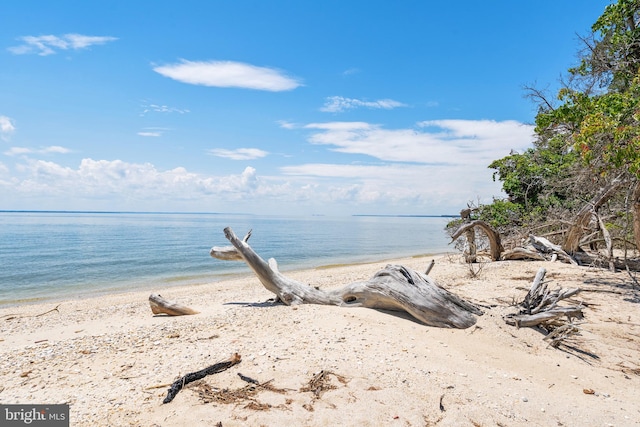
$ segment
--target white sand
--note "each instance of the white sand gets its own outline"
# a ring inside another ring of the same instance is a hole
[[[152,316],[147,299],[149,291],[61,302],[57,310],[35,317],[57,306],[58,302],[0,309],[0,403],[70,403],[72,426],[198,426],[202,425],[257,426],[640,426],[640,291],[633,291],[629,275],[547,262],[497,262],[485,265],[478,278],[470,279],[468,267],[449,256],[438,257],[431,276],[448,289],[487,308],[475,327],[464,330],[442,329],[424,326],[403,316],[366,309],[307,305],[292,307],[262,303],[272,296],[249,272],[244,278],[197,286],[153,290],[167,298],[201,311],[199,315],[176,317]],[[501,317],[512,310],[511,301],[522,298],[539,268],[545,266],[552,287],[581,287],[587,290],[576,297],[587,304],[581,336],[573,340],[574,350],[565,351],[549,348],[537,330],[507,326]],[[152,388],[230,357],[235,351],[243,357],[240,364],[199,381],[213,388],[234,390],[245,386],[238,373],[285,390],[282,394],[259,389],[251,401],[231,403],[203,403],[196,392],[203,386],[189,385],[170,403],[162,404],[168,387]],[[327,289],[370,277],[387,262],[285,273],[290,277]],[[345,383],[329,375],[334,389],[327,390],[318,398],[302,388],[322,369],[344,377]],[[422,271],[432,258],[410,258],[392,261]]]

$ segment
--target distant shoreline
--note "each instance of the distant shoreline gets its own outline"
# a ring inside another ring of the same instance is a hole
[[[461,216],[458,214],[451,214],[433,215],[411,214],[354,214],[353,217],[397,217],[420,218],[454,218]]]
[[[167,215],[234,215],[255,216],[259,215],[266,216],[262,214],[243,213],[207,212],[193,212],[171,211],[98,211],[76,210],[0,210],[0,213],[43,213],[66,214],[138,214],[142,215],[146,214]],[[455,218],[461,216],[458,214],[442,214],[438,215],[426,214],[352,214],[343,216],[360,217],[389,217],[400,218],[404,217],[411,218]],[[311,214],[307,215],[298,215],[302,217],[309,216],[327,216],[323,214]]]

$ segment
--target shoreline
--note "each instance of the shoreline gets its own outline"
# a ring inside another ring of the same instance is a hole
[[[60,293],[47,296],[0,301],[0,310],[7,308],[37,305],[51,303],[61,303],[66,301],[81,300],[120,294],[126,294],[134,292],[151,291],[158,288],[177,288],[199,286],[237,279],[255,274],[242,261],[226,261],[234,262],[247,268],[245,272],[234,272],[212,273],[208,275],[209,279],[200,278],[196,279],[183,279],[184,275],[173,275],[160,278],[158,285],[145,282],[132,280],[111,288],[98,288],[80,293],[65,289]],[[281,270],[284,274],[302,272],[309,270],[322,270],[334,268],[389,262],[396,260],[429,257],[439,257],[449,254],[446,252],[428,253],[405,256],[390,256],[379,259],[372,256],[371,260],[357,261],[342,263],[329,263],[311,267],[306,266],[300,267],[284,268]],[[205,276],[203,273],[197,276]],[[132,289],[127,291],[127,287]]]
[[[475,278],[470,278],[468,267],[453,256],[444,255],[383,260],[364,264],[286,271],[285,276],[326,289],[369,278],[388,263],[398,263],[422,272],[433,257],[436,262],[430,276],[447,289],[483,307],[485,313],[475,326],[462,330],[427,327],[403,315],[370,309],[314,305],[288,306],[265,303],[272,296],[251,273],[232,279],[200,285],[156,288],[152,292],[195,309],[200,314],[175,317],[152,315],[148,302],[149,291],[135,291],[75,300],[0,308],[0,404],[69,403],[72,425],[168,425],[281,426],[474,425],[601,425],[640,426],[640,314],[637,309],[638,294],[624,274],[548,262],[501,261],[486,264]],[[584,287],[579,299],[587,306],[580,336],[570,342],[575,350],[549,348],[541,333],[531,329],[506,326],[501,316],[513,309],[511,302],[522,298],[540,266],[546,268],[551,287]],[[169,384],[181,376],[229,358],[235,352],[243,358],[238,366],[188,386],[169,404],[162,404]],[[251,400],[203,402],[211,390],[236,390],[246,386],[239,374],[273,385],[282,392],[257,389]],[[319,397],[305,390],[306,385],[321,371],[336,374]]]

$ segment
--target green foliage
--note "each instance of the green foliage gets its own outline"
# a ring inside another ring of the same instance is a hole
[[[520,224],[526,217],[525,211],[522,206],[522,205],[505,200],[495,200],[492,204],[480,206],[475,214],[477,218],[486,222],[494,228],[498,229],[515,224]]]
[[[609,5],[592,27],[592,36],[584,39],[586,46],[578,66],[569,70],[571,79],[558,93],[559,106],[554,106],[543,97],[535,121],[537,138],[534,147],[522,153],[512,153],[491,163],[489,167],[495,170],[492,179],[501,181],[509,200],[496,200],[490,205],[478,207],[474,215],[498,227],[510,224],[515,226],[544,220],[551,211],[566,212],[583,205],[600,186],[613,178],[640,179],[640,27],[640,0],[619,0],[614,4]]]
[[[500,224],[505,218],[511,218],[513,224],[520,222],[529,222],[539,217],[544,217],[549,208],[566,205],[571,199],[570,188],[562,184],[571,174],[574,164],[579,160],[576,152],[572,150],[567,151],[564,144],[556,138],[552,138],[544,145],[540,144],[537,148],[526,150],[523,154],[512,153],[508,156],[490,163],[489,167],[496,170],[493,175],[494,180],[499,179],[503,184],[503,189],[508,196],[510,215],[506,216],[502,215],[502,201],[496,201],[491,205],[496,205],[495,215],[499,215]]]
[[[640,178],[640,75],[635,77],[628,89],[623,92],[615,92],[592,98],[583,108],[587,111],[575,135],[575,146],[581,153],[585,161],[597,167],[601,173],[613,171],[626,171]]]

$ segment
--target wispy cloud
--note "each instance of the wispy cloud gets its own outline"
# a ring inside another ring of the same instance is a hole
[[[146,127],[137,133],[138,136],[147,137],[159,137],[163,136],[165,132],[172,130],[171,128],[163,127]]]
[[[309,143],[328,146],[331,150],[347,154],[342,163],[311,163],[282,167],[281,172],[301,182],[324,183],[324,190],[331,195],[330,203],[348,203],[405,206],[410,210],[420,206],[430,211],[464,206],[468,201],[478,198],[487,203],[501,192],[499,183],[493,182],[488,164],[495,159],[508,155],[511,150],[522,150],[530,147],[533,140],[533,127],[513,121],[465,120],[420,121],[415,128],[401,129],[386,129],[379,125],[362,122],[339,122],[311,123],[304,127],[312,132],[308,137]],[[362,157],[351,158],[347,155],[365,155],[371,158],[370,164],[362,164]],[[329,197],[320,195],[319,189],[315,193],[318,197]]]
[[[349,68],[344,71],[343,72],[342,74],[346,76],[356,74],[360,72],[361,71],[357,68],[354,67],[350,68]]]
[[[400,107],[406,107],[406,104],[390,99],[384,99],[373,101],[367,101],[339,96],[332,96],[326,98],[324,106],[319,110],[325,112],[334,112],[332,113],[341,112],[357,108],[382,109],[392,109]]]
[[[0,115],[0,139],[7,140],[10,135],[16,130],[15,126],[10,118],[4,115]]]
[[[87,48],[94,45],[102,45],[118,39],[116,37],[106,36],[91,36],[79,34],[66,34],[59,36],[52,35],[32,36],[24,36],[17,38],[24,43],[17,46],[9,47],[8,50],[15,54],[36,54],[42,56],[52,55],[62,50],[78,50]]]
[[[294,123],[284,120],[280,120],[276,122],[281,128],[286,129],[292,129],[296,128],[297,125]]]
[[[24,147],[12,147],[8,150],[3,153],[8,156],[12,156],[32,154],[66,154],[71,152],[71,150],[64,147],[58,146],[50,146],[37,149],[28,148]]]
[[[221,149],[214,149],[208,150],[208,153],[215,156],[235,160],[251,160],[264,157],[270,153],[256,148],[240,148],[235,150]]]
[[[265,187],[253,167],[247,167],[239,174],[220,176],[204,175],[190,172],[182,167],[162,171],[149,163],[131,163],[118,160],[96,160],[85,157],[76,168],[65,166],[49,161],[28,159],[14,169],[24,176],[7,181],[0,180],[0,194],[5,193],[13,194],[17,197],[26,196],[68,197],[77,201],[103,199],[108,201],[112,207],[123,203],[122,195],[126,194],[126,198],[153,203],[162,200],[161,205],[170,199],[173,204],[192,200],[198,203],[204,199],[224,195],[229,200],[238,200],[251,194],[263,193],[267,196],[274,191],[279,192],[277,186]]]
[[[239,62],[227,61],[191,61],[183,60],[179,63],[153,67],[153,70],[162,75],[184,83],[215,87],[228,87],[260,90],[277,92],[295,89],[301,85],[298,80],[288,76],[281,71],[273,68],[261,67]]]
[[[445,164],[463,163],[476,164],[481,163],[484,167],[493,160],[508,154],[511,149],[521,149],[529,146],[533,140],[533,127],[514,121],[499,122],[487,120],[441,120],[420,122],[417,129],[386,129],[379,125],[362,122],[333,122],[308,124],[305,128],[319,130],[309,135],[309,143],[332,146],[334,151],[345,153],[366,155],[385,161],[431,164]]]
[[[140,115],[143,116],[150,112],[157,113],[162,113],[167,114],[172,113],[185,114],[191,111],[187,109],[183,109],[172,107],[165,105],[161,105],[152,103],[148,103],[144,102],[141,107],[142,107],[142,111]]]

